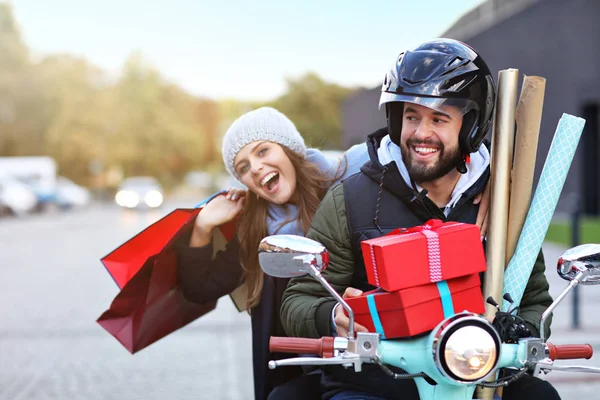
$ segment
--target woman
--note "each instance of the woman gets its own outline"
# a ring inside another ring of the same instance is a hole
[[[313,215],[329,187],[337,180],[356,172],[368,158],[365,145],[353,146],[340,161],[329,161],[320,151],[306,148],[303,138],[289,119],[275,109],[265,107],[244,114],[230,126],[223,140],[223,158],[227,171],[248,188],[248,193],[240,190],[230,190],[226,196],[218,196],[207,204],[197,218],[188,245],[180,248],[179,274],[181,287],[187,299],[199,303],[206,303],[228,294],[243,282],[248,290],[247,307],[251,314],[253,337],[253,359],[255,399],[266,399],[273,388],[301,374],[299,367],[268,370],[268,360],[290,356],[269,353],[268,346],[269,336],[286,336],[279,321],[280,300],[289,279],[267,277],[259,267],[257,250],[260,240],[266,236],[278,233],[305,235],[308,230]],[[212,260],[213,251],[211,243],[213,229],[239,216],[237,236]],[[313,394],[310,389],[318,389],[319,375],[310,375],[300,379],[292,392],[301,398],[309,398]],[[309,391],[300,393],[301,388]]]
[[[292,122],[284,115],[272,108],[261,108],[243,115],[230,126],[223,140],[223,158],[227,171],[247,187],[248,191],[230,190],[226,196],[218,196],[207,204],[197,218],[188,245],[180,248],[179,277],[182,290],[188,300],[198,303],[210,302],[230,293],[243,282],[248,291],[247,306],[251,313],[255,400],[267,399],[274,387],[279,386],[270,398],[302,399],[319,398],[319,374],[310,374],[299,377],[302,371],[298,366],[268,370],[268,360],[289,357],[289,354],[271,354],[268,345],[270,336],[286,336],[279,320],[281,298],[289,279],[266,277],[258,263],[258,243],[266,236],[276,234],[290,234],[305,235],[315,212],[326,192],[334,183],[356,172],[369,159],[365,144],[354,146],[339,161],[331,162],[320,151],[306,148],[303,139]],[[213,229],[239,216],[237,235],[228,244],[225,251],[219,252],[213,261],[211,241]],[[482,209],[488,207],[482,203]]]

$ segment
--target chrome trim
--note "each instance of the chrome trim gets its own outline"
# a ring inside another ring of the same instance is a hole
[[[378,358],[378,354],[380,335],[376,333],[370,333],[358,332],[356,342],[356,352],[363,358],[370,359],[374,359]]]
[[[432,349],[433,360],[436,367],[443,376],[452,381],[460,383],[475,384],[483,381],[492,373],[496,370],[500,357],[500,351],[501,341],[499,336],[492,324],[477,314],[464,312],[455,315],[442,322],[433,336]],[[496,359],[493,366],[488,374],[477,380],[471,381],[457,379],[444,368],[442,361],[443,357],[441,343],[445,340],[447,333],[460,325],[468,325],[479,326],[490,333],[496,345]]]

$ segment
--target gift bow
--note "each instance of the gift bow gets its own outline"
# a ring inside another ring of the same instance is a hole
[[[444,221],[437,219],[431,219],[421,226],[417,226],[409,228],[400,228],[389,234],[400,234],[417,233],[421,233],[425,230],[436,230],[444,225]]]
[[[408,229],[410,230],[419,232],[426,236],[428,252],[428,261],[430,276],[430,281],[437,283],[437,288],[440,294],[444,316],[446,318],[447,318],[454,314],[454,310],[451,292],[446,281],[442,280],[442,268],[440,248],[439,235],[435,230],[436,230],[444,225],[443,221],[437,219],[433,219],[426,222],[423,226],[419,226]],[[455,224],[450,225],[454,226]]]
[[[420,234],[426,236],[428,251],[428,262],[430,274],[430,282],[434,283],[442,281],[442,271],[440,250],[439,241],[439,234],[435,231],[439,228],[446,228],[461,224],[460,223],[446,224],[441,220],[437,219],[431,219],[421,226],[417,226],[409,228],[399,228],[392,231],[387,234],[387,238],[382,239],[381,241],[393,240],[393,235]],[[376,284],[379,288],[379,275],[377,269],[373,244],[370,244],[371,255]]]
[[[435,231],[444,225],[443,221],[436,219],[431,219],[421,226],[417,226],[409,228],[401,228],[394,232],[396,234],[411,234],[420,233],[426,236],[428,252],[428,261],[430,276],[430,282],[438,282],[442,281],[442,270],[440,249],[439,240],[439,234]]]
[[[422,228],[421,233],[426,236],[428,252],[428,260],[430,276],[430,282],[437,282],[442,281],[442,268],[441,259],[439,238],[439,234],[434,231],[434,225],[425,224]],[[433,220],[440,222],[439,226],[442,222],[438,220]]]

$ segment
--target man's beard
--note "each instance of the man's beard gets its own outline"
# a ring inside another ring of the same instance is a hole
[[[408,171],[410,176],[416,183],[429,182],[439,179],[453,170],[461,160],[461,154],[458,146],[451,149],[446,149],[442,143],[432,140],[419,141],[411,137],[406,143],[401,143],[401,150],[403,161]],[[430,145],[438,148],[438,158],[434,165],[430,165],[424,164],[418,161],[414,161],[410,149],[420,145],[426,147]]]

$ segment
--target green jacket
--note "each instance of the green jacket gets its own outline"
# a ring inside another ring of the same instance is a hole
[[[363,268],[362,263],[357,257],[362,257],[359,249],[352,245],[353,241],[349,230],[344,187],[344,182],[331,190],[325,197],[315,215],[307,237],[322,243],[329,250],[330,262],[323,275],[338,293],[342,294],[347,287],[351,286],[363,289],[367,282],[357,282],[356,276],[365,276],[357,273],[357,268]],[[310,276],[292,278],[283,296],[281,314],[282,324],[288,335],[293,336],[314,338],[332,335],[331,319],[332,310],[336,302],[320,284]],[[540,251],[521,302],[519,314],[524,320],[533,335],[539,336],[539,322],[542,314],[553,301],[548,291],[549,285],[545,276],[545,266],[543,256]],[[549,336],[551,318],[547,318],[545,330]]]

